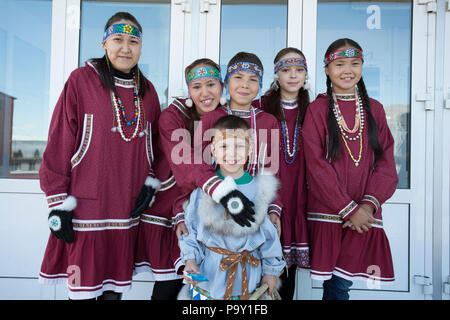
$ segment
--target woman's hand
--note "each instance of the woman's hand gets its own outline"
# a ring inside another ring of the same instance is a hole
[[[176,227],[176,233],[178,240],[180,239],[181,235],[187,236],[189,235],[188,230],[184,222],[180,222]]]
[[[271,275],[265,274],[267,275],[264,275],[261,281],[261,285],[262,284],[266,283],[268,286],[268,294],[271,295],[273,291],[276,287],[278,277]]]
[[[343,224],[343,228],[350,227],[354,230],[361,234],[368,231],[372,226],[371,225],[371,224],[376,221],[373,219],[373,210],[371,206],[364,204],[362,205],[361,205],[357,212],[353,215]]]
[[[184,271],[188,273],[200,274],[199,270],[197,265],[193,259],[188,259],[190,260],[186,260],[186,265],[185,263]],[[196,285],[200,282],[196,281],[195,281],[183,274],[183,277],[187,283],[194,285]]]
[[[277,230],[278,235],[279,239],[281,235],[281,220],[277,214],[273,213],[269,214],[269,216],[270,221],[274,224],[274,225]]]

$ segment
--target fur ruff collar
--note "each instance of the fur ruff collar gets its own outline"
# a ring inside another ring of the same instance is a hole
[[[259,226],[261,225],[268,213],[268,205],[274,200],[279,184],[278,180],[273,175],[265,174],[254,177],[258,190],[254,200],[255,222],[251,222],[251,227],[243,227],[238,224],[228,215],[226,220],[223,217],[223,209],[222,205],[218,204],[210,197],[205,196],[200,200],[198,212],[200,220],[204,223],[206,229],[213,233],[238,237],[255,233],[259,230]]]

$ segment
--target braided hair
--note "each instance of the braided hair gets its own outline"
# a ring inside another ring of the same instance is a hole
[[[379,141],[378,130],[376,122],[371,111],[371,104],[362,76],[357,84],[358,92],[361,97],[362,103],[367,116],[369,139],[369,144],[374,153],[374,167],[376,165],[383,155],[383,150]],[[332,93],[332,82],[327,74],[326,86],[327,84],[327,95],[329,111],[327,121],[329,136],[327,155],[327,159],[330,161],[336,160],[340,153],[340,135],[337,123],[334,114],[334,101]],[[329,46],[325,54],[325,57],[342,47],[349,46],[356,48],[362,51],[362,49],[358,43],[353,40],[347,38],[343,38],[335,41]]]

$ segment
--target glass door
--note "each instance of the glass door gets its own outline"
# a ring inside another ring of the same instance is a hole
[[[422,81],[423,64],[420,60],[426,53],[426,39],[420,38],[414,30],[427,29],[427,18],[423,6],[414,5],[412,1],[303,1],[303,14],[302,45],[307,58],[314,69],[311,73],[314,95],[325,91],[325,76],[322,63],[325,51],[330,43],[339,38],[350,38],[358,42],[363,48],[365,59],[363,70],[363,76],[369,95],[382,103],[385,109],[388,123],[395,140],[395,157],[399,181],[396,193],[383,207],[384,227],[390,242],[396,279],[393,283],[387,285],[370,282],[355,282],[351,297],[365,299],[380,297],[376,291],[383,291],[382,297],[386,299],[424,299],[424,291],[415,282],[420,276],[424,279],[431,274],[431,261],[427,262],[426,255],[430,253],[430,236],[423,227],[430,217],[425,209],[425,186],[423,182],[425,169],[425,138],[417,138],[426,134],[425,129],[426,114],[424,105],[415,97],[425,91],[426,86]],[[311,295],[313,299],[321,299],[321,283],[313,281]]]

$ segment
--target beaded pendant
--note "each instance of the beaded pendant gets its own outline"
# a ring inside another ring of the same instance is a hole
[[[363,105],[360,97],[355,88],[355,123],[354,128],[350,130],[347,125],[343,117],[341,112],[335,95],[333,93],[334,103],[334,114],[345,146],[350,156],[356,167],[358,166],[362,156],[363,140],[362,136],[364,125],[364,118]],[[358,159],[355,159],[350,149],[347,141],[354,141],[359,140],[359,152]],[[358,134],[354,137],[349,137],[346,133],[356,133],[358,130]]]
[[[141,136],[141,132],[143,131],[143,123],[144,113],[143,104],[138,94],[136,81],[134,81],[133,90],[134,112],[133,119],[131,120],[127,118],[125,112],[125,108],[119,96],[111,90],[110,92],[112,104],[114,108],[115,118],[118,124],[117,128],[119,132],[121,137],[124,141],[129,142],[135,139],[136,137]],[[128,132],[134,125],[134,130],[130,133]]]
[[[281,143],[280,147],[283,152],[284,157],[286,164],[291,164],[295,161],[298,149],[298,144],[301,126],[299,120],[299,112],[296,119],[294,135],[294,141],[292,147],[292,151],[290,147],[289,132],[288,128],[287,121],[281,121],[281,130],[282,136]],[[283,113],[284,116],[284,110]]]

